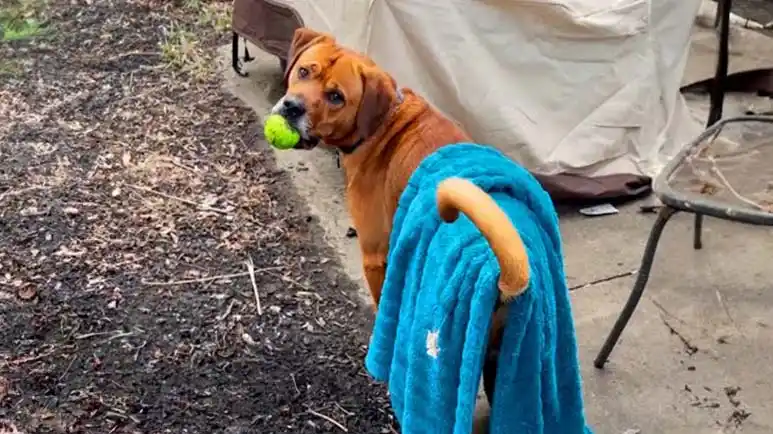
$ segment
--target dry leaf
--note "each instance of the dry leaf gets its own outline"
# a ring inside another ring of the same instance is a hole
[[[72,250],[65,246],[61,246],[59,250],[53,254],[55,256],[74,257],[78,257],[83,256],[86,252],[86,250],[78,251]]]
[[[0,377],[0,401],[4,400],[8,395],[8,393],[10,386],[10,382],[4,377]]]
[[[254,346],[253,347],[258,345],[256,341],[252,338],[252,336],[245,332],[245,333],[242,334],[242,338],[245,343],[250,346]]]
[[[33,207],[28,207],[21,210],[20,213],[23,216],[27,217],[31,216],[35,216],[43,214],[37,207],[31,206]]]
[[[21,288],[17,291],[17,295],[20,299],[25,301],[29,301],[33,299],[37,296],[37,292],[34,286],[28,284],[28,286]]]
[[[0,434],[24,434],[16,428],[16,426],[10,422],[6,420],[0,420]]]
[[[700,194],[707,195],[713,195],[717,193],[719,189],[720,188],[716,185],[708,182],[704,182],[700,189]]]

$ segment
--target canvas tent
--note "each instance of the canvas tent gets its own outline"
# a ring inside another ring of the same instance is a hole
[[[411,87],[449,116],[460,122],[478,142],[494,145],[532,170],[555,197],[562,198],[598,198],[628,196],[648,191],[649,181],[678,149],[702,130],[701,122],[691,115],[679,91],[689,50],[691,30],[701,0],[452,0],[440,1],[412,0],[235,0],[233,30],[270,53],[284,58],[295,28],[305,26],[334,34],[341,43],[368,54],[403,86]]]

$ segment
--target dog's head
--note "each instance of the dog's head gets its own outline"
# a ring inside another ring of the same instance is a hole
[[[295,149],[312,149],[319,141],[347,152],[372,135],[388,115],[398,98],[395,81],[387,74],[378,68],[373,61],[362,55],[339,45],[331,35],[314,31],[307,28],[300,28],[295,31],[289,55],[286,75],[287,91],[271,111],[283,116],[299,131],[302,139]]]

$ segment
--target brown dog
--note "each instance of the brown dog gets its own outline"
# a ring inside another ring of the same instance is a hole
[[[302,141],[296,148],[311,149],[320,141],[339,150],[343,155],[342,162],[345,170],[347,203],[359,240],[366,278],[376,309],[384,280],[392,221],[400,197],[411,175],[425,157],[444,145],[472,140],[459,126],[430,106],[425,100],[408,89],[398,89],[395,80],[367,57],[338,45],[331,35],[303,28],[295,31],[286,72],[287,92],[272,110],[282,115],[301,133]],[[448,221],[454,221],[460,209],[477,225],[490,244],[500,263],[501,273],[499,285],[502,300],[515,296],[526,287],[528,280],[528,266],[525,250],[515,229],[505,215],[488,195],[467,181],[452,178],[438,187],[438,203],[441,216]],[[504,309],[497,309],[489,348],[497,348],[501,334]],[[495,366],[490,364],[484,368],[489,399]]]

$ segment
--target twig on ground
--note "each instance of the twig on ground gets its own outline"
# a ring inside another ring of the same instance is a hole
[[[134,359],[135,363],[138,359],[141,351],[147,345],[148,341],[146,340],[139,346],[137,348],[134,355]]]
[[[142,281],[143,284],[150,286],[173,286],[189,284],[194,283],[202,283],[211,281],[216,280],[222,280],[235,278],[247,276],[250,273],[246,272],[240,272],[236,273],[228,274],[206,277],[191,279],[187,279],[163,282],[157,281]]]
[[[572,291],[594,285],[611,281],[616,279],[633,275],[637,273],[638,269],[621,272],[614,275],[605,277],[569,287],[568,290]]]
[[[119,55],[112,56],[107,59],[106,58],[107,62],[113,62],[122,59],[126,57],[137,56],[144,56],[148,57],[153,56],[159,56],[162,54],[158,52],[135,51],[137,50],[133,51],[117,54]]]
[[[291,373],[290,376],[297,394],[300,395],[301,393],[300,389],[298,387],[295,377],[294,373]]]
[[[326,420],[334,425],[344,432],[348,432],[348,429],[341,424],[330,417],[310,409],[306,410],[311,414],[318,417]]]
[[[147,281],[143,280],[142,283],[149,286],[175,286],[196,283],[202,283],[217,280],[222,280],[243,277],[250,275],[250,271],[246,271],[242,272],[191,279],[186,279],[163,282],[157,281]],[[266,267],[258,269],[255,269],[255,272],[270,272],[285,269],[285,266],[277,266],[273,267]]]
[[[767,212],[771,212],[772,211],[770,207],[761,204],[745,197],[735,190],[719,168],[714,157],[710,156],[706,158],[711,164],[710,172],[715,175],[734,197],[740,201],[760,210]]]
[[[37,361],[50,356],[56,352],[55,348],[48,351],[35,356],[28,356],[15,359],[9,362],[12,365],[17,366],[28,363],[32,362]]]
[[[731,161],[740,157],[749,157],[759,153],[758,150],[763,147],[770,146],[771,142],[769,137],[749,143],[742,149],[723,153],[721,156],[709,154],[708,149],[713,145],[716,140],[722,140],[731,144],[735,144],[737,142],[719,138],[720,130],[713,138],[708,141],[708,146],[703,148],[696,154],[688,158],[689,159],[702,162],[708,162],[707,158],[712,158],[721,162]]]
[[[678,337],[682,343],[688,355],[692,355],[698,352],[699,348],[693,344],[690,340],[673,327],[663,315],[661,315],[661,319],[664,324],[669,329],[670,333]]]
[[[236,302],[235,300],[231,300],[231,301],[228,306],[224,313],[221,315],[217,317],[218,321],[222,321],[226,319],[230,314]]]
[[[670,312],[659,302],[656,299],[652,298],[651,300],[654,305],[665,315],[679,322],[684,325],[689,325],[688,323]]]
[[[132,332],[121,332],[123,333],[118,333],[100,342],[100,344],[103,344],[109,342],[113,340],[122,338],[132,336],[136,333]]]
[[[231,213],[227,210],[226,210],[205,205],[186,199],[171,195],[161,192],[144,187],[130,184],[127,184],[130,188],[152,194],[168,199],[180,202],[181,203],[186,204],[205,211],[209,211],[227,215]]]
[[[319,294],[315,292],[302,291],[298,291],[297,290],[296,295],[303,296],[311,296],[315,298],[319,301],[323,300],[322,299],[322,298]]]
[[[287,276],[282,274],[269,271],[269,273],[274,275],[286,282],[297,286],[302,289],[309,292],[314,292],[309,287]]]
[[[98,332],[88,333],[80,335],[74,337],[75,340],[83,340],[88,339],[94,337],[102,336],[113,335],[117,333],[120,333],[120,331],[112,331],[108,332]]]
[[[732,316],[727,305],[722,297],[721,292],[717,289],[715,292],[718,301],[722,307],[727,317],[734,327],[739,334],[743,334],[742,333],[736,322]]]
[[[259,293],[256,281],[254,264],[253,260],[251,256],[249,256],[249,260],[246,263],[251,282],[256,303],[257,311],[258,315],[262,317],[262,309],[260,301]]]
[[[72,366],[77,358],[77,355],[74,355],[71,360],[64,372],[61,375],[58,379],[57,382],[61,382],[69,372]]]
[[[334,405],[339,408],[342,412],[348,416],[352,416],[356,413],[347,410],[343,408],[340,404],[336,402]]]

